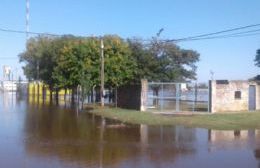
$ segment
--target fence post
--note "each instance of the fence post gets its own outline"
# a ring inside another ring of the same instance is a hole
[[[147,109],[147,101],[148,87],[148,83],[146,79],[142,79],[141,82],[141,104],[140,111],[146,111]]]
[[[180,86],[179,85],[181,84],[177,83],[176,83],[175,87],[176,85],[176,112],[179,112],[180,111],[179,102],[180,104],[179,99]]]
[[[162,82],[161,87],[162,89],[161,96],[159,96],[159,98],[161,106],[160,107],[162,108],[160,108],[162,112],[164,109],[164,87]],[[158,94],[159,94],[159,93],[158,92]]]
[[[212,80],[209,80],[209,82],[208,86],[209,84],[208,89],[208,112],[212,112],[211,108],[212,110],[211,106],[212,108]]]
[[[196,111],[195,110],[195,106],[196,96],[196,86],[194,82],[193,87],[193,99],[192,108],[192,112]]]

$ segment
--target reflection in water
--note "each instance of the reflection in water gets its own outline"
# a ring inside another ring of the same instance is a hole
[[[260,131],[258,130],[233,130],[235,131],[229,130],[224,130],[226,131],[220,130],[209,130],[209,140],[212,144],[219,145],[224,144],[228,144],[228,142],[232,142],[232,144],[241,145],[247,145],[251,143],[254,144],[256,143],[252,143],[257,139],[260,139]],[[230,148],[230,145],[229,146]]]
[[[258,145],[260,138],[260,131],[258,130],[243,130],[227,131],[213,130],[209,130],[209,140],[212,144],[220,146],[225,148],[229,148],[232,146],[236,148],[241,148],[245,146],[250,146],[253,148],[258,148],[254,150],[254,155],[255,157],[258,161],[258,168],[260,168],[260,152],[259,143]]]
[[[254,154],[256,158],[259,162],[258,164],[258,168],[260,168],[260,149],[256,149],[254,152]]]
[[[164,162],[173,162],[178,155],[187,154],[191,154],[195,151],[193,145],[184,145],[185,142],[191,142],[195,139],[194,134],[190,129],[170,127],[151,128],[143,125],[139,126],[135,125],[127,125],[123,127],[110,127],[120,123],[102,118],[94,117],[85,113],[81,113],[78,118],[73,110],[64,109],[48,106],[36,106],[32,105],[29,106],[25,120],[25,133],[28,138],[25,142],[26,150],[30,155],[59,156],[63,160],[71,162],[77,162],[84,165],[90,165],[94,166],[98,163],[99,167],[103,167],[103,165],[114,167],[122,162],[126,160],[134,160],[133,164],[137,165],[140,159],[146,156],[153,164],[161,165]],[[176,142],[176,146],[172,144]]]
[[[16,105],[16,101],[15,96],[16,98],[16,92],[4,92],[2,93],[5,98],[3,99],[2,100],[3,104],[2,105],[5,110],[8,111],[8,108],[10,108]]]
[[[46,102],[31,98],[26,101],[15,96],[13,99],[2,94],[0,97],[0,136],[4,138],[0,138],[0,167],[38,167],[42,168],[55,167],[105,167],[152,167],[156,168],[165,167],[253,167],[259,167],[260,131],[254,130],[243,130],[229,131],[209,130],[183,127],[135,125],[123,124],[117,121],[109,120],[91,115],[85,112],[80,111],[65,107],[61,102],[60,106]]]

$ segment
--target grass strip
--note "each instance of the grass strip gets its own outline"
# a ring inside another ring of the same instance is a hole
[[[225,130],[233,130],[256,129],[260,129],[260,111],[248,112],[249,111],[234,113],[235,112],[229,113],[211,114],[207,114],[199,115],[201,114],[185,115],[168,115],[156,114],[149,112],[142,112],[134,110],[130,110],[118,108],[93,108],[95,109],[89,110],[89,112],[99,116],[102,116],[106,118],[113,119],[121,121],[125,123],[137,124],[156,125],[182,125],[188,127],[192,127],[212,129]]]

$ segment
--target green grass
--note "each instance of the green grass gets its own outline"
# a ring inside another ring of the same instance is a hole
[[[155,114],[147,112],[142,112],[133,110],[129,110],[117,108],[106,108],[102,109],[100,108],[96,108],[90,111],[90,113],[112,119],[118,120],[127,123],[136,124],[159,125],[181,125],[189,127],[194,127],[211,129],[228,130],[256,129],[260,129],[260,111],[250,112],[245,112],[225,114],[219,114],[187,115],[188,116],[180,115],[167,115]]]

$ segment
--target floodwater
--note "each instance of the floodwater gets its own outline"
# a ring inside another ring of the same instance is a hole
[[[31,98],[20,98],[15,95],[0,92],[0,167],[19,168],[81,168],[85,167],[96,168],[163,168],[174,167],[178,168],[201,167],[208,167],[215,168],[219,167],[254,168],[260,168],[260,130],[247,130],[225,131],[211,130],[195,128],[186,128],[182,126],[173,127],[169,126],[124,125],[115,121],[107,120],[91,115],[87,113],[67,108],[63,105],[57,106]]]

